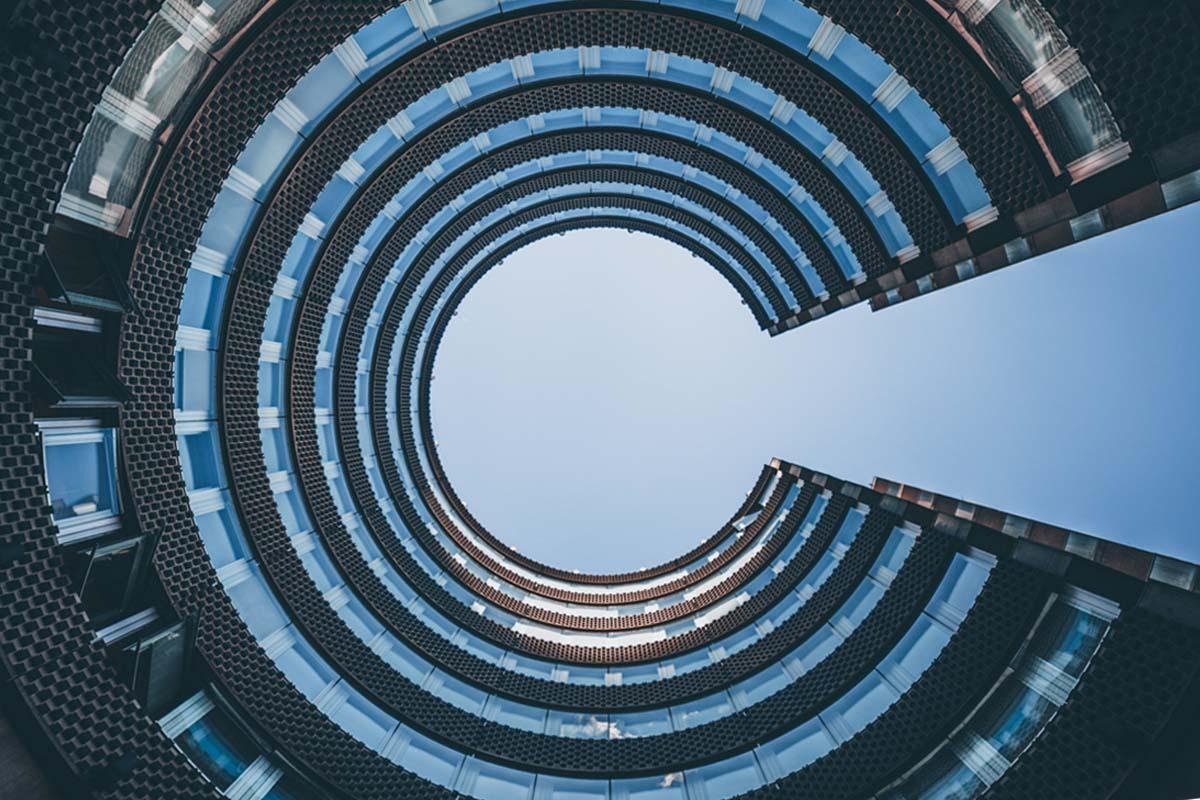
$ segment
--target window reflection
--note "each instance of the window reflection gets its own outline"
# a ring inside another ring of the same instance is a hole
[[[139,537],[107,544],[87,546],[78,549],[66,550],[64,554],[74,587],[95,627],[99,628],[131,611],[130,605],[142,562],[143,539]]]
[[[102,426],[99,420],[59,419],[38,420],[41,435],[48,500],[54,520],[58,528],[58,542],[65,544],[91,539],[120,528],[120,500],[117,481],[116,429]]]
[[[180,423],[177,428],[181,464],[185,481],[189,491],[218,488],[224,485],[224,476],[221,461],[218,432],[215,424],[198,423]]]
[[[612,800],[687,800],[685,776],[683,772],[675,772],[660,776],[626,779],[614,779],[611,783]]]
[[[717,763],[700,767],[686,771],[689,800],[722,800],[748,791],[765,783],[765,778],[753,753],[746,753]]]
[[[83,136],[69,172],[57,212],[111,231],[118,231],[135,200],[157,149],[155,138],[179,102],[211,62],[210,52],[260,7],[264,0],[233,3],[207,2],[194,8],[186,3],[169,3],[153,17],[135,42],[105,92]]]
[[[464,764],[453,789],[480,798],[491,800],[528,800],[532,792],[535,775],[469,757]]]
[[[586,739],[610,739],[610,726],[608,715],[604,713],[581,713],[551,709],[548,713],[545,732],[549,735]]]
[[[966,800],[981,797],[1018,759],[1049,724],[1098,649],[1112,619],[1119,612],[1113,604],[1072,588],[1050,607],[1012,671],[959,732],[915,772],[880,797],[884,800],[941,800],[947,798]]]
[[[84,421],[60,423],[48,421],[42,424],[44,455],[51,506],[56,522],[72,521],[76,524],[103,516],[111,516],[119,511],[116,486],[116,431],[112,428],[100,428],[99,423]]]
[[[609,781],[605,779],[592,779],[572,778],[544,775],[538,775],[534,796],[534,800],[609,800]]]
[[[1098,87],[1054,19],[1038,0],[1001,0],[993,5],[976,4],[964,13],[967,23],[988,54],[1012,83],[1021,86],[1039,130],[1055,160],[1068,169],[1077,181],[1128,155],[1128,148],[1122,148],[1119,128]],[[1095,165],[1080,164],[1087,156],[1117,147],[1110,159],[1098,159]]]
[[[189,758],[220,788],[227,788],[252,762],[255,754],[253,745],[247,737],[212,712],[189,728],[177,738],[176,742]]]
[[[159,720],[160,726],[176,745],[209,780],[226,795],[237,798],[261,798],[265,800],[307,800],[316,796],[297,775],[286,773],[282,767],[272,764],[238,722],[214,703],[206,693],[199,692],[181,703]]]

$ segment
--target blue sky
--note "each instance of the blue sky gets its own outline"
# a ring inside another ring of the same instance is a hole
[[[863,304],[773,339],[759,331],[736,293],[711,267],[663,240],[622,231],[584,231],[549,238],[519,251],[477,284],[450,325],[435,367],[431,409],[439,450],[455,488],[486,527],[525,554],[564,568],[599,572],[639,568],[676,556],[714,532],[733,514],[765,462],[776,456],[866,484],[876,475],[1198,562],[1200,541],[1187,509],[1200,483],[1200,428],[1193,417],[1200,404],[1200,318],[1194,310],[1200,279],[1195,251],[1200,244],[1199,204],[874,314]]]

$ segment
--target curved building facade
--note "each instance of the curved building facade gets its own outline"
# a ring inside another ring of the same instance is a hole
[[[519,554],[472,516],[442,467],[430,427],[429,386],[441,335],[473,283],[524,245],[556,233],[597,226],[643,231],[683,246],[722,273],[762,330],[775,336],[862,301],[877,310],[1200,199],[1200,15],[1184,0],[1141,5],[1067,0],[579,0],[99,0],[90,4],[28,0],[4,10],[0,266],[3,270],[0,555],[0,795],[30,798],[478,798],[482,800],[719,800],[726,798],[1184,798],[1200,794],[1200,567],[881,479],[863,487],[778,459],[765,466],[730,519],[692,551],[641,572],[601,575],[559,570]]]

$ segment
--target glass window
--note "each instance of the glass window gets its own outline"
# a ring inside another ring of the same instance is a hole
[[[997,3],[976,26],[978,34],[989,47],[989,53],[998,56],[1014,81],[1019,81],[1045,64],[1056,54],[1067,47],[1068,43],[1057,25],[1038,4],[1024,0],[1005,0]]]
[[[494,13],[498,10],[496,0],[430,0],[431,7],[442,30]]]
[[[326,185],[312,205],[310,213],[318,219],[328,222],[334,221],[338,216],[356,190],[356,185],[345,178],[340,173],[336,173]]]
[[[623,666],[618,670],[611,671],[621,676],[620,685],[631,685],[651,682],[659,679],[659,665],[655,663],[630,666]]]
[[[330,408],[333,404],[332,400],[333,384],[333,372],[332,368],[317,368],[314,380],[315,396],[315,403],[318,408]]]
[[[238,159],[237,167],[259,182],[262,188],[255,194],[258,200],[264,199],[274,179],[284,169],[292,154],[303,140],[274,112],[269,114],[257,130]]]
[[[337,678],[337,674],[330,665],[321,658],[307,641],[293,635],[294,643],[290,648],[274,659],[275,663],[288,679],[311,702],[332,682]]]
[[[954,558],[936,592],[931,606],[937,604],[949,607],[961,617],[969,611],[989,574],[989,569],[981,564],[958,553]]]
[[[288,94],[287,99],[293,103],[308,121],[301,128],[301,133],[307,135],[315,128],[318,120],[357,85],[355,77],[349,73],[339,59],[332,54],[324,58],[306,74]]]
[[[211,416],[215,410],[215,372],[216,352],[204,350],[178,349],[175,355],[175,406],[179,411],[204,412]]]
[[[605,667],[586,667],[574,665],[558,665],[557,670],[566,676],[567,682],[578,685],[601,686],[605,685]]]
[[[1065,160],[1073,161],[1119,140],[1120,133],[1099,90],[1092,80],[1084,79],[1073,85],[1036,112],[1053,150]]]
[[[765,780],[753,753],[747,753],[721,761],[686,771],[690,800],[721,800],[746,792],[763,784]]]
[[[282,296],[275,293],[270,300],[262,338],[264,341],[281,342],[286,346],[289,340],[290,326],[295,312],[296,298]]]
[[[804,583],[804,586],[813,590],[819,589],[834,571],[840,561],[827,551],[820,559]]]
[[[343,682],[340,687],[345,692],[346,700],[329,716],[333,721],[366,746],[378,750],[382,745],[384,738],[396,725],[397,721],[357,691],[350,688]]]
[[[674,675],[681,675],[704,668],[709,665],[711,661],[707,650],[700,650],[677,657],[665,663],[673,664],[674,670]]]
[[[257,217],[258,205],[255,201],[240,194],[232,188],[228,179],[217,197],[204,224],[199,241],[199,246],[226,256],[235,256],[234,249],[240,246],[254,221]],[[189,285],[197,270],[193,268],[189,273]]]
[[[195,519],[200,535],[210,559],[215,567],[220,568],[234,561],[246,558],[248,554],[248,548],[232,511],[229,507],[229,498],[227,492],[221,492],[222,506],[214,510],[196,515]]]
[[[343,583],[342,579],[333,564],[327,552],[320,546],[313,546],[312,548],[300,553],[299,557],[307,572],[322,594]]]
[[[608,786],[609,782],[605,779],[590,779],[572,778],[544,775],[538,775],[534,796],[535,800],[607,800],[609,796]]]
[[[776,780],[817,760],[836,747],[836,743],[819,720],[814,718],[803,723],[797,727],[759,747],[757,751],[760,761],[767,773],[770,780]]]
[[[693,701],[671,707],[671,716],[673,724],[676,730],[680,730],[701,725],[732,713],[734,709],[732,701],[726,692],[722,692],[705,696]]]
[[[821,715],[843,741],[864,728],[899,698],[899,693],[882,679],[878,673],[871,673],[850,690]]]
[[[272,592],[268,587],[257,565],[248,562],[242,572],[225,585],[226,591],[242,619],[256,639],[261,639],[281,628],[288,622],[287,618]]]
[[[908,800],[908,798],[936,798],[940,800],[970,800],[979,796],[986,790],[987,786],[950,751],[943,749],[905,781],[902,787],[897,790],[883,794],[880,800]]]
[[[407,583],[390,571],[381,576],[381,580],[390,593],[394,596],[401,605],[407,606],[418,597]],[[361,536],[352,536],[352,539],[362,540]],[[366,548],[359,547],[360,551],[366,552]],[[374,560],[374,554],[367,561]]]
[[[868,578],[861,583],[851,596],[835,614],[832,621],[833,626],[844,636],[849,636],[853,631],[866,617],[875,606],[884,593],[884,588],[876,582]]]
[[[818,54],[814,54],[813,58],[816,63],[822,63],[834,75],[841,79],[869,103],[876,87],[886,79],[892,70],[883,59],[854,36],[845,36],[827,60]]]
[[[260,408],[279,408],[285,406],[285,366],[281,362],[261,360],[259,364],[258,381],[258,404]],[[286,454],[282,457],[286,461]]]
[[[808,540],[807,535],[804,535],[802,528],[798,532],[789,539],[779,552],[776,562],[785,565],[789,563],[804,546]]]
[[[795,676],[799,676],[810,670],[819,663],[841,643],[842,638],[826,624],[816,631],[804,642],[783,659],[784,665]]]
[[[160,118],[168,114],[183,92],[196,77],[206,62],[204,50],[196,46],[194,41],[183,34],[160,14],[152,20],[146,31],[135,44],[134,51],[137,57],[126,59],[113,80],[113,87],[145,111]]]
[[[559,50],[541,51],[531,54],[531,61],[537,79],[541,80],[578,74],[578,52],[574,49],[557,49]],[[546,115],[547,127],[551,127],[558,118],[564,115],[573,116],[572,122],[579,122],[578,112],[573,113],[569,110],[560,110]]]
[[[821,16],[810,8],[797,2],[766,3],[758,20],[751,20],[746,16],[739,17],[739,21],[755,28],[803,53],[807,53],[811,46],[811,40],[822,20]]]
[[[287,533],[291,536],[309,529],[310,522],[302,501],[294,488],[274,495],[276,505]]]
[[[370,136],[357,148],[353,156],[354,160],[369,174],[377,168],[394,152],[399,141],[390,128],[385,125]],[[375,222],[364,236],[372,245],[378,245],[378,237],[368,240],[377,230]]]
[[[113,428],[95,428],[48,430],[43,433],[45,465],[52,512],[56,522],[72,520],[77,523],[112,515],[119,510],[116,486],[116,433]]]
[[[82,602],[90,618],[98,628],[126,613],[129,593],[142,550],[142,537],[109,544],[67,552],[68,565]]]
[[[340,619],[364,642],[369,642],[383,630],[382,624],[366,607],[357,597],[349,596],[345,604],[335,609]],[[344,593],[349,591],[343,588]]]
[[[853,508],[847,513],[831,546],[835,552],[843,552],[849,549],[862,525],[865,518],[864,512],[857,508]]]
[[[406,8],[397,8],[388,12],[354,34],[354,39],[361,48],[369,63],[375,64],[396,57],[424,39],[421,33],[414,25]]]
[[[380,657],[404,677],[418,686],[422,684],[433,668],[430,663],[415,653],[402,642],[388,633],[387,638],[388,646],[380,652]]]
[[[295,236],[285,256],[281,269],[281,273],[288,277],[302,281],[306,277],[308,268],[320,245],[320,240],[300,233]]]
[[[460,630],[452,640],[455,645],[490,664],[500,665],[504,657],[504,649],[482,640],[464,631]]]
[[[491,800],[527,800],[531,797],[535,776],[529,773],[522,772],[471,757],[464,764],[454,787],[456,791]]]
[[[1015,673],[1006,678],[952,743],[942,746],[929,761],[895,791],[885,795],[883,800],[900,800],[911,797],[944,797],[967,800],[981,796],[988,788],[966,764],[978,759],[988,762],[990,769],[1004,769],[1018,758],[1037,737],[1056,712],[1059,703],[1066,700],[1073,682],[1070,677],[1049,682],[1054,684],[1050,693],[1043,693],[1037,681],[1030,681],[1029,670],[1042,671],[1060,648],[1080,656],[1080,672],[1099,644],[1105,627],[1094,615],[1073,607],[1067,599],[1056,603],[1041,621]],[[1089,631],[1099,624],[1099,633],[1076,639],[1072,632]]]
[[[193,492],[204,488],[219,488],[224,484],[223,470],[220,464],[217,428],[215,424],[198,426],[190,425],[179,427],[178,441],[181,465],[188,490]]]
[[[554,668],[551,663],[516,653],[510,651],[505,657],[503,666],[507,669],[523,675],[544,680],[551,680]]]
[[[580,713],[551,709],[548,713],[545,734],[556,736],[587,739],[609,739],[609,731],[608,714],[600,714]]]
[[[742,591],[751,595],[757,595],[777,576],[773,569],[766,569],[761,571],[748,583],[743,586]]]
[[[114,121],[107,114],[97,113],[90,122],[69,174],[59,212],[111,231],[117,230],[124,212],[136,197],[141,181],[155,151],[155,145],[150,139],[151,132],[140,127],[136,132]]]
[[[494,695],[489,698],[484,713],[484,718],[507,726],[540,734],[544,731],[547,713],[545,709],[535,707]]]
[[[1010,678],[982,712],[980,718],[973,722],[971,727],[982,732],[982,736],[1009,761],[1014,760],[1034,739],[1057,707],[1050,701],[1014,678]]]
[[[730,689],[730,693],[735,703],[738,708],[745,708],[761,701],[781,690],[791,683],[793,679],[787,672],[781,664],[776,663],[759,673],[740,682]]]
[[[1107,628],[1107,624],[1100,618],[1060,601],[1049,612],[1031,646],[1031,651],[1038,653],[1048,662],[1072,677],[1079,677],[1087,663],[1098,646]]]
[[[897,528],[891,534],[877,560],[877,564],[894,573],[899,569],[911,551],[915,541],[914,537]]]
[[[437,634],[450,641],[458,629],[439,612],[433,609],[424,603],[415,603],[411,609],[412,613]]]
[[[880,670],[898,688],[903,690],[910,686],[933,661],[949,641],[951,632],[922,613],[880,665]]]
[[[672,732],[670,713],[669,709],[664,708],[638,712],[614,713],[610,715],[609,735],[611,739],[636,738],[663,734]]]
[[[196,766],[220,789],[228,788],[259,754],[250,739],[214,708],[175,739],[176,743]]]
[[[260,429],[260,437],[267,473],[288,472],[291,466],[289,455],[290,448],[286,431],[282,424],[275,427]],[[265,362],[260,362],[260,388],[261,386],[261,370]]]
[[[684,773],[674,772],[667,775],[626,779],[614,779],[611,783],[611,800],[687,800]]]
[[[926,153],[949,136],[949,131],[941,120],[915,91],[910,91],[892,111],[884,114],[897,134],[914,153]],[[877,102],[876,108],[881,109]]]
[[[814,499],[805,515],[801,528],[802,529],[811,525],[815,526],[828,504],[828,498],[824,495],[817,495]]]
[[[349,489],[339,469],[339,473],[328,479],[330,490],[339,514],[344,515],[355,511],[355,507],[350,496]],[[330,462],[336,465],[337,462]]]
[[[446,674],[436,669],[427,680],[425,687],[430,693],[448,703],[476,715],[482,712],[488,694],[480,689]]]
[[[400,725],[385,749],[385,755],[401,767],[419,776],[442,786],[450,786],[464,759],[463,754],[402,725]]]
[[[773,628],[778,628],[795,614],[804,603],[795,592],[790,592],[781,599],[767,612],[762,616],[761,621],[770,623]]]

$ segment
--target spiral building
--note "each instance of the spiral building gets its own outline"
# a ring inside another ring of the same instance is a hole
[[[474,282],[518,248],[553,233],[600,226],[642,231],[684,246],[723,274],[762,330],[775,336],[861,301],[877,310],[1200,199],[1200,12],[1187,0],[575,0],[20,0],[3,7],[0,59],[0,350],[5,412],[0,423],[0,796],[30,798],[717,800],[724,798],[1186,798],[1200,793],[1200,567],[882,479],[863,487],[781,460],[770,461],[727,522],[690,553],[638,573],[603,575],[563,571],[521,556],[475,519],[441,467],[430,427],[430,373],[445,326]]]

